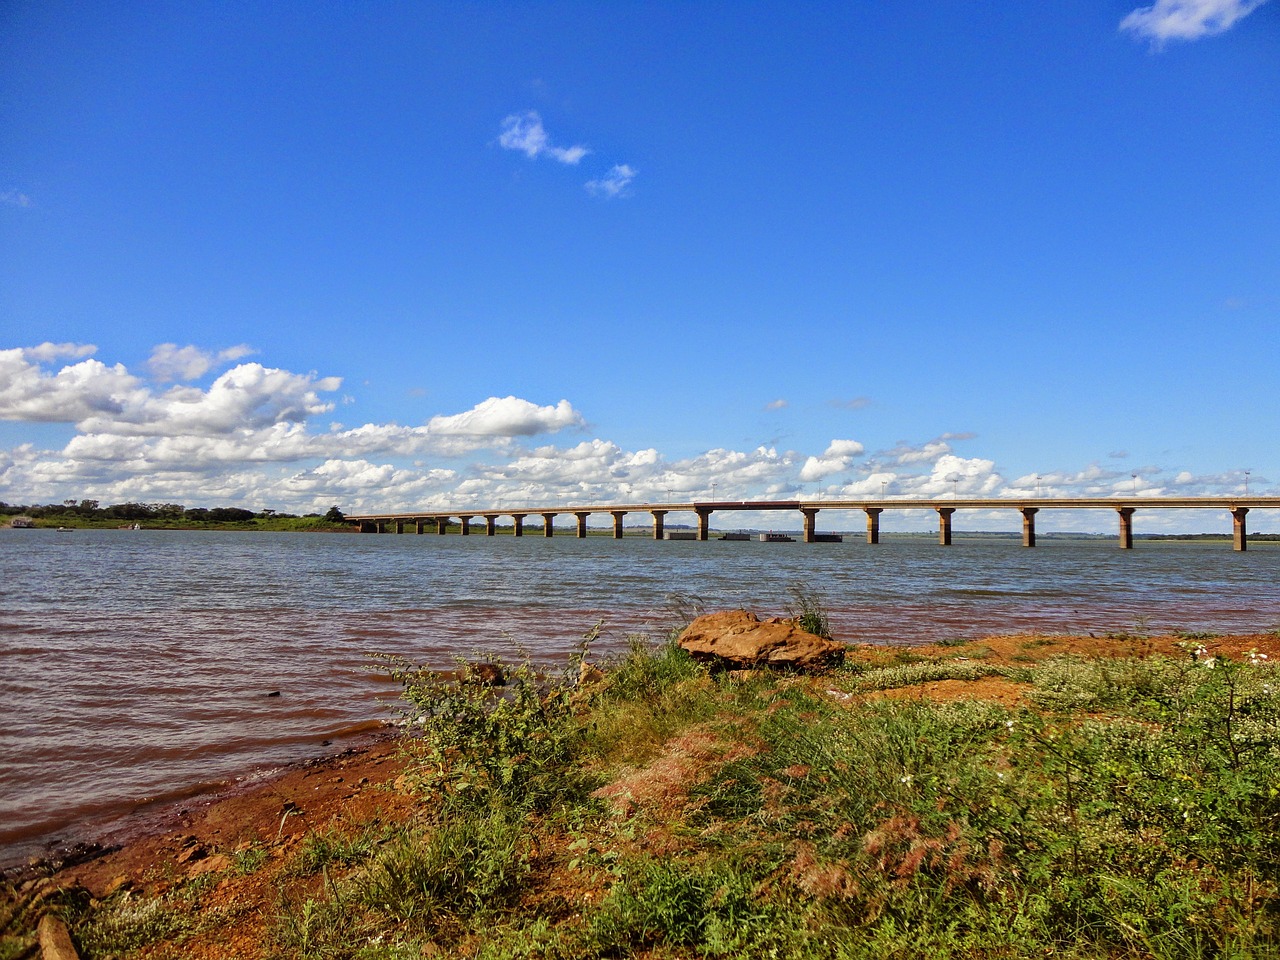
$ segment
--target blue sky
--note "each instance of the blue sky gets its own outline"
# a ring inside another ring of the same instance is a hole
[[[1232,493],[1280,491],[1280,426],[1275,381],[1280,346],[1280,4],[1230,0],[1064,4],[498,3],[96,4],[12,1],[0,9],[0,500],[26,503],[78,498],[356,510],[711,497],[807,496],[1091,495]]]

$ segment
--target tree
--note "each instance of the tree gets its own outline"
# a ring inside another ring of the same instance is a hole
[[[325,522],[337,523],[342,522],[346,519],[344,515],[337,505],[333,505],[324,516]]]

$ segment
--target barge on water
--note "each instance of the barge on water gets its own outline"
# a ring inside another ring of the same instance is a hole
[[[783,533],[776,533],[770,532],[768,533],[762,533],[757,536],[760,542],[772,543],[789,542],[795,542],[795,538]]]

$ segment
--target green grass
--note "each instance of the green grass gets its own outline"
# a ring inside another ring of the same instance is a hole
[[[1012,668],[945,658],[839,670],[820,678],[710,675],[675,646],[635,639],[596,685],[577,690],[567,675],[542,677],[527,664],[504,665],[510,684],[501,690],[453,682],[400,663],[418,814],[410,827],[312,835],[285,867],[268,952],[281,958],[385,958],[430,955],[573,960],[608,957],[965,958],[1242,958],[1280,955],[1280,672],[1260,658],[1053,659]],[[79,937],[100,955],[125,955],[147,943],[180,941],[194,922],[183,910],[201,890],[67,910]],[[982,701],[870,700],[839,696],[944,679],[970,680],[1002,675],[1028,685],[1030,704],[1016,709]]]

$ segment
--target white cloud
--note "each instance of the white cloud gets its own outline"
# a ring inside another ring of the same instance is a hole
[[[817,481],[848,469],[855,458],[860,456],[865,452],[862,444],[852,440],[836,440],[831,441],[826,451],[820,456],[811,456],[807,459],[800,472],[799,479],[803,482]]]
[[[612,167],[603,177],[589,181],[584,185],[588,192],[608,198],[615,198],[626,196],[627,189],[636,176],[638,171],[626,164],[620,164]]]
[[[1152,6],[1137,8],[1121,21],[1119,29],[1129,31],[1138,36],[1149,39],[1158,47],[1170,40],[1192,40],[1221,33],[1229,29],[1238,21],[1263,4],[1267,0],[1157,0]]]
[[[564,148],[553,145],[543,126],[540,115],[533,110],[520,114],[513,114],[504,118],[498,142],[503,148],[522,152],[532,160],[544,154],[564,164],[575,165],[590,152],[588,148],[578,145]]]
[[[780,398],[769,402],[765,405],[764,410],[769,411],[778,410],[787,408],[789,404],[787,400]]]
[[[503,398],[491,397],[466,412],[454,415],[433,417],[428,424],[428,429],[435,434],[448,436],[511,437],[551,433],[570,428],[581,428],[586,425],[581,416],[566,399],[555,405],[540,406],[513,396]]]
[[[50,342],[46,342],[32,348],[23,348],[21,352],[27,360],[38,362],[48,362],[65,357],[78,358],[91,356],[97,352],[96,345],[68,343],[55,344]]]
[[[255,352],[246,345],[238,345],[215,353],[190,345],[181,348],[171,342],[155,346],[147,365],[155,379],[161,382],[198,379],[216,366],[235,361]]]
[[[821,453],[717,448],[672,461],[656,448],[629,450],[604,437],[528,447],[524,438],[586,429],[584,417],[566,400],[544,406],[513,396],[491,397],[460,413],[436,415],[418,426],[370,422],[350,428],[327,422],[341,379],[244,363],[227,370],[205,389],[181,383],[164,389],[91,357],[93,346],[51,343],[25,349],[0,350],[0,420],[74,423],[76,433],[59,449],[39,449],[31,442],[0,450],[0,485],[6,499],[29,503],[88,497],[110,503],[137,500],[323,511],[336,502],[348,512],[434,507],[439,509],[562,506],[578,503],[655,503],[659,501],[789,499],[817,496],[840,499],[1067,496],[1235,494],[1249,481],[1251,493],[1266,493],[1274,486],[1259,470],[1246,477],[1243,468],[1199,475],[1151,464],[1114,469],[1118,464],[1029,473],[1007,483],[992,459],[956,456],[950,444],[970,434],[945,434],[921,443],[903,443],[867,458],[862,442],[834,438]],[[155,355],[198,364],[217,355],[166,348]],[[726,524],[773,524],[777,518],[738,515]]]
[[[29,358],[65,356],[69,345],[46,344],[28,351],[21,349],[0,350],[0,419],[39,422],[77,422],[100,414],[117,415],[127,408],[140,402],[146,397],[146,389],[120,364],[109,367],[97,360],[89,359],[64,367],[52,376]]]
[[[25,208],[32,206],[32,200],[26,195],[16,190],[11,190],[0,192],[0,203]]]

